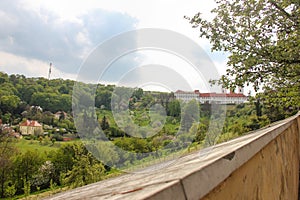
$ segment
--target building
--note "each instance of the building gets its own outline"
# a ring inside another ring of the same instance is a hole
[[[16,138],[22,138],[22,134],[21,136],[20,133],[16,132],[13,127],[12,127],[8,124],[2,124],[2,120],[0,118],[0,132],[5,135]]]
[[[212,104],[210,103],[223,104],[238,104],[246,102],[248,99],[248,97],[243,94],[242,91],[244,90],[239,90],[239,93],[229,92],[231,93],[214,93],[216,92],[210,93],[200,93],[200,91],[198,90],[193,91],[195,92],[189,92],[178,90],[174,93],[174,94],[177,100],[178,99],[184,101],[189,101],[194,99],[198,101],[203,104],[203,103],[207,103]]]
[[[34,120],[27,120],[24,122],[20,123],[19,128],[20,126],[20,131],[22,135],[38,135],[43,133],[43,128],[41,124]]]
[[[59,111],[54,114],[54,118],[59,120],[60,119],[67,119],[67,113],[63,111]]]

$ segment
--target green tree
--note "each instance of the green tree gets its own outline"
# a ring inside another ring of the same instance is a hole
[[[211,11],[215,16],[211,21],[204,19],[200,12],[191,18],[187,17],[192,25],[200,29],[200,37],[205,37],[211,41],[213,51],[224,51],[229,53],[227,73],[217,82],[228,88],[232,88],[246,84],[252,84],[256,91],[261,87],[264,89],[266,98],[272,98],[272,102],[268,101],[261,101],[266,105],[272,105],[277,109],[281,109],[283,112],[288,111],[287,115],[297,112],[300,106],[300,81],[300,4],[299,0],[249,0],[245,1],[235,0],[216,0],[217,7]]]
[[[52,156],[51,160],[54,165],[55,170],[53,179],[54,179],[53,181],[61,185],[60,178],[63,173],[67,173],[68,171],[72,169],[73,166],[75,161],[73,159],[74,155],[75,157],[75,152],[73,146],[68,144],[69,145],[64,145],[61,147],[56,151],[51,153],[52,155]]]
[[[96,107],[102,107],[106,109],[111,109],[111,100],[112,92],[107,89],[108,88],[102,87],[98,87],[96,91],[95,103]]]
[[[38,170],[33,176],[31,181],[32,185],[33,186],[37,188],[37,190],[44,189],[50,186],[51,186],[51,180],[53,185],[53,178],[55,174],[54,175],[55,170],[54,165],[51,161],[45,161],[39,168]]]
[[[106,116],[103,116],[102,120],[100,125],[101,125],[102,130],[106,130],[110,128],[108,127],[110,127],[107,119]]]
[[[14,145],[14,143],[12,139],[8,134],[1,130],[1,127],[0,129],[0,194],[1,198],[3,198],[6,190],[7,188],[5,187],[9,185],[6,184],[8,180],[9,182],[11,172],[13,168],[13,159],[16,153],[16,149]]]
[[[16,156],[13,164],[14,168],[14,174],[16,182],[16,186],[19,192],[22,188],[28,187],[24,184],[26,180],[26,184],[33,180],[32,178],[44,161],[43,159],[37,151],[35,151],[29,150],[24,153],[20,154]]]
[[[208,127],[203,123],[194,123],[191,127],[189,131],[194,135],[194,141],[200,142],[204,140],[205,138]]]
[[[172,100],[174,101],[170,101],[167,105],[167,114],[168,116],[179,117],[181,113],[180,102],[177,100]]]
[[[11,113],[19,106],[20,102],[21,101],[19,97],[15,95],[11,95],[7,96],[2,96],[0,99],[1,110],[5,112],[9,112]]]
[[[0,72],[0,84],[7,82],[8,82],[9,78],[8,80],[8,75],[4,73]]]
[[[4,116],[3,114],[1,118],[3,123],[7,124],[11,122],[11,120],[12,114],[10,113],[5,113]]]
[[[90,152],[86,150],[82,143],[75,143],[77,144],[73,144],[72,148],[74,149],[75,154],[73,160],[74,158],[74,164],[71,170],[64,174],[64,183],[73,187],[76,187],[81,186],[101,180],[103,176],[105,171],[104,167],[99,161],[94,158]]]
[[[143,94],[143,89],[139,88],[138,88],[136,89],[135,89],[132,95],[132,97],[134,97],[138,100],[140,100],[142,98]]]

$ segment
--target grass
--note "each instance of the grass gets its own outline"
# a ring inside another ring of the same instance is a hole
[[[52,152],[50,151],[56,150],[60,147],[65,144],[69,144],[79,141],[77,140],[70,141],[64,142],[60,142],[56,141],[53,145],[51,141],[47,142],[41,141],[43,142],[41,142],[37,140],[31,140],[21,139],[17,141],[15,145],[19,150],[21,152],[25,152],[30,150],[33,151],[37,151],[42,154],[47,155],[47,153]]]
[[[25,152],[31,150],[46,154],[46,153],[51,151],[54,150],[58,149],[60,145],[56,144],[52,145],[51,141],[49,144],[43,144],[36,140],[31,140],[21,139],[16,143],[16,147],[22,152]]]
[[[71,188],[64,186],[66,187],[59,187],[57,186],[56,188],[52,189],[49,188],[44,190],[38,191],[35,192],[26,197],[24,194],[16,196],[9,199],[13,199],[30,200],[36,200],[44,198],[49,197],[57,193],[66,191],[70,189]]]

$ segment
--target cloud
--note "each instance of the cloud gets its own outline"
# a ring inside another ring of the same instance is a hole
[[[24,75],[28,77],[41,77],[48,78],[49,63],[43,62],[39,60],[35,59],[29,59],[25,57],[19,56],[17,56],[13,54],[0,51],[0,71],[3,72],[10,74],[20,74]],[[76,79],[76,75],[64,72],[64,71],[59,70],[56,66],[52,66],[52,73],[51,78],[62,78],[62,77],[70,79]]]
[[[113,43],[112,37],[121,33],[138,28],[160,28],[174,31],[182,34],[194,41],[203,48],[221,73],[223,73],[226,55],[210,52],[210,45],[207,40],[198,38],[199,30],[191,28],[190,24],[182,17],[186,15],[191,16],[199,11],[210,18],[209,12],[215,3],[211,0],[205,4],[195,0],[179,1],[167,0],[163,1],[159,0],[148,1],[130,0],[125,2],[121,0],[113,0],[109,1],[99,0],[76,1],[72,2],[61,0],[44,1],[40,0],[15,0],[13,1],[0,1],[0,54],[1,58],[0,65],[0,70],[9,73],[19,73],[31,76],[40,76],[47,77],[49,62],[53,63],[52,77],[69,78],[76,79],[77,72],[81,72],[77,80],[93,82],[99,81],[109,83],[118,83],[128,72],[132,72],[130,78],[124,79],[123,83],[133,84],[143,79],[148,80],[142,70],[135,69],[142,65],[157,64],[171,67],[178,73],[191,82],[194,87],[199,89],[204,85],[191,68],[189,75],[185,64],[173,58],[169,58],[162,55],[146,55],[141,52],[130,53],[118,58],[115,57],[123,54],[126,49],[134,49],[140,45],[135,36],[128,36]],[[171,44],[174,51],[182,53],[182,49],[187,49],[190,59],[199,58],[198,54],[194,51],[195,47],[175,43]],[[155,41],[160,38],[150,36],[145,42]],[[118,59],[112,63],[106,62],[107,58]],[[99,48],[103,50],[92,54]],[[212,65],[205,63],[199,63],[203,65]],[[101,78],[102,71],[106,72]]]
[[[78,16],[78,20],[67,21],[62,19],[53,12],[40,7],[39,11],[28,8],[20,1],[14,1],[14,3],[8,3],[8,1],[0,1],[0,51],[22,57],[39,60],[46,63],[53,62],[59,70],[68,73],[76,73],[85,56],[98,44],[114,35],[125,31],[134,29],[137,20],[125,14],[97,9]]]

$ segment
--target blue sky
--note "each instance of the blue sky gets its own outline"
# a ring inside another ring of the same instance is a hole
[[[211,53],[209,42],[198,37],[199,30],[191,28],[191,25],[183,17],[184,15],[191,16],[199,11],[208,18],[212,17],[209,12],[215,5],[213,0],[180,0],[176,1],[172,0],[109,0],[91,0],[83,1],[49,0],[45,1],[39,0],[2,0],[0,4],[0,70],[10,74],[14,73],[21,74],[32,77],[47,77],[49,64],[51,61],[53,65],[51,77],[53,78],[76,79],[80,67],[93,49],[114,36],[127,31],[143,28],[160,28],[175,31],[193,40],[205,50],[220,73],[225,73],[226,57],[225,53]],[[138,55],[130,55],[126,58],[120,59],[115,65],[111,71],[116,70],[111,74],[117,74],[120,67],[128,66],[128,70],[142,63],[151,64],[151,59],[157,63],[160,59],[165,64],[167,58],[162,55],[150,53],[148,55],[142,53]],[[196,82],[192,87],[199,87]]]

